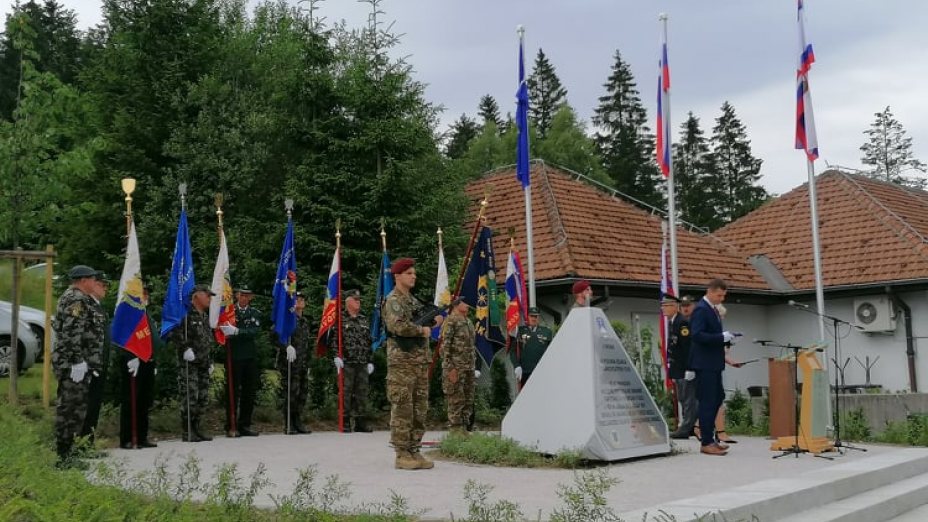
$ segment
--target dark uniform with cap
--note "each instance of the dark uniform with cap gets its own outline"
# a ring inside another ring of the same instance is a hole
[[[369,389],[369,373],[373,370],[372,361],[372,342],[368,320],[359,310],[353,317],[346,308],[349,299],[360,299],[360,290],[353,289],[345,293],[346,306],[341,318],[342,338],[342,347],[344,395],[343,399],[344,415],[343,424],[345,431],[366,432],[371,431],[366,422],[367,401]],[[327,344],[331,353],[338,357],[338,341],[336,329],[330,329],[327,338]]]
[[[102,382],[105,354],[108,342],[107,318],[98,298],[78,288],[87,279],[104,281],[103,273],[84,265],[77,265],[67,273],[73,284],[59,297],[54,322],[56,338],[55,348],[52,354],[52,364],[58,382],[55,427],[56,445],[60,463],[67,464],[70,458],[75,437],[92,435],[91,429],[96,423],[96,419],[89,419],[88,410],[95,409],[99,413],[99,404],[93,405],[92,388],[95,382]]]
[[[312,320],[305,311],[305,295],[301,292],[296,292],[296,298],[297,322],[290,339],[290,345],[294,347],[295,353],[295,358],[293,362],[288,363],[286,346],[278,345],[275,365],[280,374],[279,402],[284,419],[284,429],[287,430],[286,415],[287,415],[288,387],[287,381],[289,372],[289,409],[291,418],[289,434],[302,434],[312,432],[302,424],[301,415],[306,404],[310,388],[309,369],[312,355],[311,350],[315,339],[311,333]]]
[[[668,347],[668,357],[669,363],[668,372],[669,376],[674,382],[678,402],[680,403],[682,411],[681,419],[676,430],[670,434],[671,438],[684,439],[691,437],[696,420],[698,409],[696,397],[695,376],[690,367],[690,327],[688,319],[682,311],[678,311],[671,319]],[[679,301],[682,308],[693,304],[693,298],[684,295]],[[690,372],[690,379],[686,380],[687,372]]]
[[[441,327],[442,388],[446,401],[449,429],[453,432],[464,433],[474,408],[475,388],[475,326],[468,320],[466,308],[461,313],[459,306],[462,302],[461,298],[456,298],[451,305],[451,311]]]
[[[211,350],[215,343],[212,329],[209,324],[208,305],[203,310],[199,310],[193,305],[180,324],[169,332],[168,340],[176,349],[178,365],[178,389],[181,394],[179,398],[183,440],[195,442],[212,439],[201,430],[200,422],[207,408],[210,388]],[[215,295],[208,286],[200,284],[195,286],[191,296],[191,301],[200,292],[204,292],[211,296]],[[195,359],[188,361],[183,356],[190,349]],[[189,403],[189,416],[192,432],[188,434],[188,401]]]
[[[238,330],[236,334],[228,337],[227,343],[232,353],[232,381],[236,412],[236,428],[240,436],[255,436],[259,434],[252,427],[252,420],[260,377],[256,339],[260,332],[261,320],[260,312],[248,304],[242,307],[240,298],[235,305],[236,326]],[[252,296],[253,292],[248,287],[242,286],[236,290],[238,296]],[[231,431],[230,419],[227,410],[226,431]],[[230,389],[227,382],[225,389]]]
[[[535,326],[525,325],[519,327],[517,334],[517,344],[516,349],[510,351],[513,358],[513,366],[521,369],[521,377],[520,384],[524,386],[528,380],[547,349],[553,338],[553,333],[549,328],[535,324]],[[534,306],[528,309],[528,315],[534,317],[536,321],[540,311]]]

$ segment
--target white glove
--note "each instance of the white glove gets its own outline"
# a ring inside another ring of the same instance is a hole
[[[70,377],[73,382],[78,383],[83,381],[86,374],[88,370],[88,365],[84,360],[79,363],[71,366]]]
[[[286,348],[286,355],[287,361],[291,363],[295,361],[296,359],[296,351],[294,346],[290,345],[289,344]]]
[[[158,370],[156,366],[153,371],[153,375],[156,376],[158,375]]]
[[[728,331],[723,331],[725,332],[722,332],[723,337],[723,341],[726,343],[730,343],[735,337],[735,335]]]
[[[336,356],[334,359],[334,364],[339,371],[343,369],[344,367],[344,362],[340,357]]]
[[[689,381],[691,381],[695,379],[696,375],[694,371],[685,371],[684,378],[684,380]]]
[[[514,368],[514,374],[517,380],[521,381],[523,372],[521,366]]]
[[[481,375],[481,372],[479,370],[475,370],[475,379],[479,379]]]
[[[220,329],[224,335],[229,336],[233,336],[238,334],[239,330],[237,327],[228,324],[224,324],[219,326]]]
[[[183,359],[188,362],[192,362],[195,360],[195,356],[193,351],[192,348],[188,348],[183,354]]]
[[[212,375],[214,371],[214,365],[211,363],[208,368],[208,375]]]
[[[374,367],[373,363],[368,363],[367,366],[367,371],[369,375],[373,373],[374,371]]]
[[[137,357],[128,361],[127,364],[128,371],[133,377],[137,376],[140,364],[140,359]]]

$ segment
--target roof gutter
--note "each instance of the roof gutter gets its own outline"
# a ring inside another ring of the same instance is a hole
[[[913,330],[911,308],[894,292],[891,286],[886,285],[885,291],[895,305],[899,307],[903,312],[904,316],[904,323],[906,338],[906,356],[908,364],[908,371],[910,386],[910,392],[915,393],[918,391],[915,356],[914,337]]]

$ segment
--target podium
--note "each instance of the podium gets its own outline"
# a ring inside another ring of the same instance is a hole
[[[778,451],[788,450],[798,443],[799,449],[813,453],[820,453],[834,450],[834,445],[827,437],[826,429],[827,421],[828,382],[821,362],[816,355],[817,351],[815,348],[798,351],[798,364],[803,376],[801,411],[800,417],[798,439],[795,429],[788,435],[778,437],[771,445],[771,450]],[[771,425],[772,427],[774,399],[771,395]],[[773,385],[771,381],[771,394],[773,391]]]
[[[785,435],[793,436],[796,428],[795,405],[797,389],[793,382],[795,374],[794,363],[793,359],[786,360],[770,358],[768,363],[769,375],[769,435],[775,439]]]

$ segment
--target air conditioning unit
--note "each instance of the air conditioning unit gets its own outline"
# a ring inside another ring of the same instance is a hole
[[[862,328],[864,332],[882,332],[895,331],[896,325],[892,302],[887,296],[871,296],[858,298],[854,299],[854,324]]]

